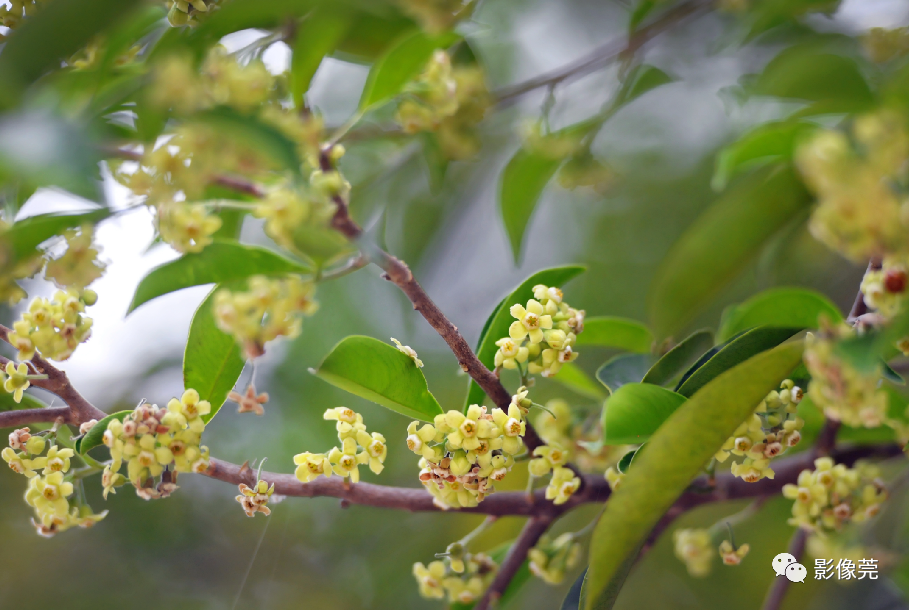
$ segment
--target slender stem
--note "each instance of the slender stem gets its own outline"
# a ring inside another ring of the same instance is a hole
[[[778,610],[781,606],[789,585],[788,577],[776,575],[761,610]],[[787,552],[796,558],[796,561],[800,561],[804,553],[807,540],[807,532],[802,528],[797,529],[790,542]]]
[[[466,548],[470,542],[474,540],[479,535],[489,528],[499,517],[494,516],[487,516],[481,524],[458,541],[459,544]]]
[[[528,520],[515,542],[511,547],[499,568],[493,581],[479,602],[475,605],[474,610],[487,610],[498,602],[505,590],[524,562],[530,549],[535,545],[550,526],[552,519],[545,517],[536,517]]]

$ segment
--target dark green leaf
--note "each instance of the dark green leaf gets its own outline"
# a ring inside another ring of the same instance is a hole
[[[610,497],[592,536],[585,610],[611,608],[615,595],[610,584],[626,562],[632,561],[645,537],[741,422],[745,420],[770,390],[775,389],[800,361],[803,347],[801,343],[791,343],[760,354],[717,377],[675,411],[649,440],[647,448],[635,462],[635,468],[625,476],[622,484]],[[660,390],[659,386],[642,386]]]
[[[385,55],[374,64],[367,79],[359,105],[360,110],[364,110],[387,101],[401,93],[405,86],[424,69],[435,50],[446,49],[461,38],[452,32],[435,35],[430,35],[418,30],[403,37],[387,51]]]
[[[623,106],[651,90],[661,86],[675,81],[676,79],[658,68],[646,64],[642,64],[632,69],[626,76],[621,88],[617,94],[612,105],[616,108]]]
[[[255,246],[247,246],[231,241],[215,241],[200,252],[187,254],[173,261],[160,265],[152,270],[140,281],[127,313],[131,312],[144,303],[165,294],[193,286],[242,280],[255,275],[263,275],[267,276],[308,273],[309,269],[298,263],[285,258],[269,250]]]
[[[522,257],[522,241],[529,222],[543,191],[561,164],[563,159],[549,157],[521,147],[512,158],[503,171],[500,184],[499,203],[500,211],[510,242],[515,263],[519,264]]]
[[[350,28],[350,16],[324,6],[315,10],[299,24],[294,44],[290,70],[291,90],[295,107],[302,107],[304,96],[309,89],[311,81],[324,57],[331,54]]]
[[[637,453],[644,447],[643,443],[641,446],[637,448],[627,452],[620,460],[617,464],[616,468],[621,474],[627,473]]]
[[[560,610],[580,610],[583,608],[582,603],[583,595],[582,595],[587,573],[587,568],[585,568],[572,585],[562,603]]]
[[[425,378],[412,359],[393,346],[373,338],[364,336],[348,336],[337,344],[314,373],[321,378],[335,386],[409,417],[431,422],[435,416],[444,412],[435,398],[428,390]]]
[[[642,381],[649,384],[662,385],[666,384],[685,371],[713,346],[713,335],[711,331],[706,329],[697,331],[685,339],[661,357],[647,372]]]
[[[801,329],[793,328],[759,327],[745,332],[725,345],[681,383],[677,390],[681,394],[687,397],[691,397],[702,387],[727,370],[751,358],[757,354],[777,346],[798,333]]]
[[[584,323],[584,330],[577,338],[577,345],[592,345],[619,348],[629,351],[644,353],[649,352],[653,341],[653,337],[649,329],[643,324],[634,320],[617,317],[587,317]]]
[[[76,440],[75,445],[75,449],[76,453],[83,455],[92,449],[103,444],[102,437],[109,423],[114,420],[121,421],[134,410],[125,410],[107,416],[99,421],[82,437]]]
[[[207,422],[215,416],[224,403],[237,381],[245,365],[239,345],[234,337],[222,331],[215,322],[213,309],[214,295],[221,286],[216,286],[202,302],[193,317],[190,328],[183,359],[183,370],[184,388],[195,389],[202,399],[211,402],[211,412],[202,418]]]
[[[596,372],[597,379],[613,393],[625,384],[640,382],[654,362],[654,357],[649,354],[622,354],[612,358],[602,365]]]
[[[817,129],[817,125],[796,121],[783,121],[766,123],[746,133],[735,142],[721,150],[717,157],[714,175],[711,183],[713,188],[718,191],[724,189],[732,177],[744,171],[771,163],[788,162],[792,160],[797,143],[809,134]]]
[[[595,400],[600,400],[605,399],[606,395],[600,386],[587,376],[583,370],[572,363],[567,363],[562,366],[557,375],[549,378],[551,380],[563,385],[581,396]]]
[[[193,119],[205,124],[247,146],[294,173],[299,175],[301,163],[295,143],[274,126],[265,123],[254,116],[241,114],[231,108],[222,106],[195,114]]]
[[[476,352],[478,359],[490,370],[494,368],[495,353],[499,348],[494,344],[497,340],[508,336],[508,330],[510,325],[514,320],[509,311],[511,306],[516,303],[526,304],[527,300],[533,298],[533,286],[540,284],[551,286],[560,287],[584,271],[586,267],[580,266],[566,266],[545,269],[535,273],[526,279],[501,302],[487,321],[481,334]],[[475,382],[471,380],[465,408],[471,404],[482,404],[486,395]]]
[[[759,170],[739,181],[693,223],[670,250],[657,272],[649,296],[649,309],[657,338],[672,334],[687,322],[759,252],[772,236],[809,205],[811,201],[801,182],[790,167],[773,167]]]
[[[809,289],[781,287],[761,292],[741,304],[727,307],[722,316],[718,339],[724,341],[745,330],[761,326],[767,326],[818,329],[819,316],[826,316],[833,324],[842,321],[843,317],[839,310],[825,295]]]
[[[603,441],[605,445],[639,444],[644,442],[686,401],[686,397],[656,385],[639,383],[629,383],[622,386],[607,399],[603,411]]]
[[[97,211],[79,214],[43,214],[29,217],[15,223],[6,231],[0,234],[0,242],[5,243],[10,249],[14,260],[24,260],[34,254],[37,247],[45,241],[67,229],[79,227],[86,223],[92,225],[109,216],[109,210],[97,210]]]

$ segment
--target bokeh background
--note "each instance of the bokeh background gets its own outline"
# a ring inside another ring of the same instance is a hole
[[[609,121],[596,139],[593,151],[617,172],[616,185],[605,195],[550,185],[531,223],[523,262],[516,268],[495,207],[501,169],[518,145],[521,120],[537,117],[545,93],[534,93],[482,123],[483,149],[478,159],[452,164],[441,189],[430,190],[423,158],[397,142],[353,146],[343,167],[354,185],[353,214],[396,254],[409,262],[427,291],[473,344],[491,308],[533,270],[564,263],[583,263],[589,271],[564,288],[569,302],[593,315],[621,315],[646,321],[646,297],[655,269],[683,230],[717,197],[709,186],[717,150],[753,124],[784,115],[788,108],[778,101],[735,102],[728,93],[743,75],[756,72],[788,41],[771,39],[742,48],[730,38],[729,17],[709,15],[679,26],[644,49],[647,61],[679,79],[647,94]],[[410,565],[427,561],[478,523],[476,516],[401,513],[356,506],[343,509],[332,499],[290,499],[274,506],[271,518],[247,519],[233,500],[235,488],[203,477],[184,475],[179,492],[164,501],[144,502],[125,487],[104,503],[97,479],[88,484],[90,503],[110,516],[93,530],[72,530],[47,541],[34,535],[21,477],[0,468],[0,608],[263,609],[408,609],[443,607],[418,596]],[[394,287],[370,267],[319,289],[320,312],[305,321],[301,337],[272,346],[258,367],[257,385],[271,394],[265,417],[237,416],[229,405],[205,432],[214,456],[236,462],[268,457],[268,470],[292,471],[292,454],[327,449],[334,440],[333,426],[320,417],[325,408],[346,404],[362,413],[370,429],[385,433],[391,449],[384,474],[364,479],[392,485],[416,486],[417,463],[404,446],[406,419],[333,388],[307,373],[346,334],[366,334],[385,340],[393,336],[419,351],[431,389],[445,409],[461,404],[467,383],[445,345]],[[209,289],[195,288],[164,296],[124,316],[136,284],[150,268],[177,256],[166,246],[154,246],[151,216],[135,209],[103,224],[97,233],[109,271],[96,285],[93,338],[62,366],[83,394],[105,412],[129,408],[143,398],[160,404],[183,391],[180,365],[191,314]],[[619,2],[589,1],[489,0],[482,5],[468,35],[494,87],[516,82],[566,63],[625,32],[628,9]],[[691,579],[673,555],[668,532],[633,572],[616,606],[621,609],[758,609],[773,576],[769,560],[784,549],[793,529],[784,524],[790,503],[773,499],[753,519],[737,528],[737,539],[751,543],[752,552],[737,569],[716,565],[710,578]],[[776,237],[688,328],[716,327],[722,308],[774,285],[808,286],[822,291],[847,311],[863,272],[810,238],[802,223]],[[791,587],[785,609],[905,608],[902,589],[909,590],[909,570],[898,556],[907,548],[906,503],[899,491],[877,527],[862,534],[895,554],[887,575],[876,582],[848,585],[813,580]],[[330,124],[341,124],[354,110],[369,67],[330,58],[316,74],[311,100]],[[855,33],[872,26],[909,26],[909,3],[897,0],[845,0],[833,18],[811,17],[811,25],[821,31]],[[553,127],[565,126],[595,112],[616,88],[618,67],[609,67],[559,89],[552,113]],[[531,580],[510,607],[557,609],[574,574],[559,588]],[[19,215],[85,208],[81,201],[47,190],[35,194]],[[741,503],[699,509],[679,520],[676,526],[705,526],[744,507]],[[512,538],[521,526],[519,519],[503,519],[478,544],[489,549]],[[550,382],[541,382],[539,398],[566,397],[577,409],[595,409],[597,405]],[[591,374],[610,355],[606,350],[586,349],[577,363]],[[589,506],[557,524],[556,531],[580,528],[597,514]],[[279,42],[264,57],[274,72],[285,70],[290,51]],[[123,188],[108,180],[105,186],[111,206],[125,209],[133,200]],[[248,218],[242,240],[265,243],[260,225]],[[256,38],[256,32],[242,32],[224,42],[236,49]],[[29,283],[30,295],[52,291],[47,284]],[[522,489],[525,474],[516,469],[510,485]],[[2,320],[8,325],[17,313],[6,309]]]

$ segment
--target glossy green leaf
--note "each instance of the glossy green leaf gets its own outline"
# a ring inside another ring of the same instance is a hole
[[[596,373],[597,379],[613,393],[621,387],[629,383],[640,383],[655,360],[651,354],[621,354],[610,359],[599,368]]]
[[[215,241],[199,253],[191,253],[152,269],[139,283],[129,308],[128,314],[144,303],[165,294],[193,286],[242,280],[255,275],[271,276],[276,275],[309,273],[310,269],[264,248],[244,245],[231,241]]]
[[[325,56],[331,54],[348,31],[351,21],[349,16],[324,6],[317,9],[303,20],[298,26],[292,54],[290,74],[291,91],[295,107],[302,107],[304,96],[309,89],[312,79]]]
[[[79,227],[84,224],[95,224],[109,215],[109,210],[99,210],[91,212],[76,214],[43,214],[29,217],[16,222],[5,231],[0,233],[0,243],[10,248],[14,260],[23,260],[30,257],[41,243],[61,233],[67,229]]]
[[[612,104],[614,108],[623,106],[653,89],[675,81],[676,79],[658,68],[646,64],[642,64],[635,67],[626,75],[622,85]]]
[[[563,601],[560,610],[579,610],[583,609],[584,589],[588,569],[586,568],[577,578],[570,588]]]
[[[299,175],[301,164],[296,143],[275,127],[262,121],[257,117],[243,114],[229,107],[221,106],[195,114],[194,119],[215,129],[219,132],[227,135],[236,141],[247,146],[293,173]]]
[[[686,397],[656,385],[640,383],[626,383],[619,388],[607,399],[602,413],[603,431],[603,440],[605,445],[638,444],[645,442],[663,423],[674,412],[686,401]]]
[[[761,326],[767,326],[818,329],[818,318],[824,314],[833,323],[842,321],[843,317],[838,308],[825,295],[809,289],[786,287],[779,287],[762,292],[737,305],[727,307],[722,316],[718,339],[724,341],[745,330]]]
[[[545,269],[533,274],[525,280],[504,299],[497,306],[493,313],[487,320],[478,342],[476,353],[479,360],[491,371],[494,367],[495,354],[498,348],[495,344],[497,340],[508,336],[508,328],[514,320],[509,311],[511,305],[517,303],[526,304],[527,300],[533,298],[533,287],[539,284],[560,287],[587,269],[582,266],[566,266]],[[477,384],[471,379],[465,408],[471,404],[482,404],[485,398],[485,394]]]
[[[600,400],[605,399],[606,395],[601,386],[591,379],[583,370],[573,363],[567,363],[562,366],[557,375],[548,378],[562,385],[582,396],[595,400]]]
[[[576,346],[591,345],[617,348],[629,351],[643,353],[649,352],[653,341],[653,337],[649,329],[643,324],[634,320],[618,317],[587,317],[584,323],[584,331],[577,338]]]
[[[564,159],[545,156],[521,147],[505,167],[501,177],[499,197],[499,206],[505,228],[508,235],[516,265],[520,263],[522,256],[522,244],[524,235],[532,215],[545,188],[562,163]]]
[[[106,430],[109,423],[114,420],[121,421],[134,410],[125,410],[107,416],[99,421],[83,436],[75,441],[75,448],[76,453],[83,455],[92,449],[103,444],[103,435]]]
[[[708,303],[755,256],[771,237],[810,204],[811,199],[800,181],[791,168],[778,166],[759,170],[739,181],[691,225],[669,251],[655,276],[648,299],[650,313],[657,339],[676,332]]]
[[[335,386],[409,417],[431,422],[435,416],[443,412],[435,398],[428,390],[424,375],[413,360],[391,345],[370,337],[362,336],[349,336],[338,343],[313,373]]]
[[[803,344],[791,343],[760,354],[717,377],[675,411],[649,440],[647,448],[635,462],[635,467],[625,477],[622,484],[610,497],[592,536],[585,610],[611,608],[613,601],[610,584],[626,562],[632,561],[641,543],[666,511],[701,471],[722,444],[770,391],[778,386],[801,360]]]
[[[793,158],[797,143],[817,129],[817,125],[798,121],[782,121],[763,124],[743,135],[735,142],[722,149],[717,156],[716,167],[711,184],[714,189],[719,191],[725,188],[732,177],[747,170],[771,163],[788,162]]]
[[[697,391],[719,375],[731,368],[751,358],[757,354],[777,346],[798,333],[802,329],[794,328],[759,327],[745,332],[722,347],[708,360],[679,385],[676,391],[687,397],[693,396]]]
[[[387,101],[398,95],[411,80],[422,72],[435,50],[448,48],[461,37],[451,32],[435,35],[430,35],[418,30],[402,38],[388,50],[386,54],[376,62],[369,73],[359,105],[360,109],[364,110]]]
[[[184,387],[195,389],[202,399],[211,402],[211,412],[202,418],[207,422],[213,418],[223,405],[238,379],[245,365],[245,361],[241,354],[241,349],[234,337],[221,330],[215,322],[213,308],[214,296],[220,285],[214,288],[202,302],[193,317],[184,353],[183,366]]]
[[[661,357],[647,372],[642,381],[649,384],[662,385],[666,384],[690,368],[702,355],[713,347],[713,335],[710,330],[702,329],[689,336]]]
[[[626,453],[619,461],[616,466],[616,468],[621,474],[627,473],[639,451],[643,449],[644,445],[642,444],[641,446]]]

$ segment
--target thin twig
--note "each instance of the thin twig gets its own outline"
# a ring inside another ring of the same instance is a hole
[[[516,540],[512,545],[500,566],[493,581],[480,600],[474,607],[474,610],[487,610],[491,607],[495,606],[524,562],[530,549],[536,545],[540,538],[547,530],[552,522],[552,518],[542,517],[534,517],[527,522]]]
[[[789,586],[789,579],[784,575],[776,575],[761,610],[779,610]],[[800,561],[804,553],[808,535],[805,529],[798,528],[791,539],[787,552],[796,558],[796,561]]]
[[[5,428],[18,428],[32,423],[47,422],[54,422],[61,418],[66,422],[70,416],[70,411],[69,407],[56,407],[54,408],[45,408],[5,411],[0,413],[0,429]]]

